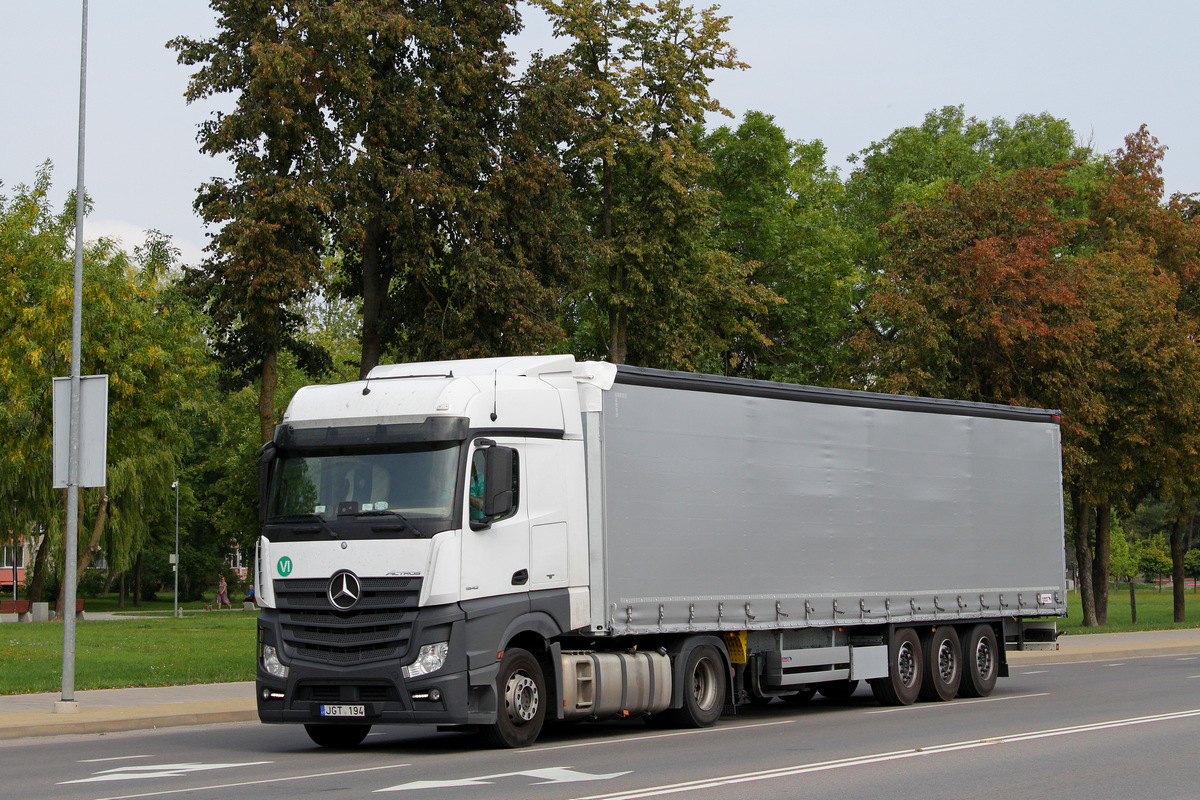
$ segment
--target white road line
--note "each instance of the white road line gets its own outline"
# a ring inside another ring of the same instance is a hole
[[[1189,657],[1184,657],[1176,659],[1179,661],[1188,661],[1195,660],[1199,657],[1195,656],[1187,656]]]
[[[924,703],[906,706],[900,706],[866,711],[865,714],[881,714],[908,711],[917,711],[935,709],[952,709],[965,705],[1042,697],[1046,696],[1050,693],[1038,693],[964,700],[958,700],[948,703]]]
[[[1200,675],[1193,675],[1191,676],[1186,676],[1190,679],[1200,678]]]
[[[1111,663],[1107,663],[1103,666],[1109,667],[1125,666],[1125,662],[1115,662]]]
[[[699,734],[727,732],[755,728],[779,725],[792,724],[794,720],[781,721],[740,725],[714,727],[666,733],[645,735],[637,737],[625,736],[608,739],[573,744],[555,745],[514,750],[512,754],[530,754],[558,750],[642,741],[647,740]]]
[[[1135,725],[1171,721],[1200,716],[1200,708],[1188,711],[1116,720],[1069,727],[1052,729],[897,751],[881,753],[755,772],[745,773],[580,798],[575,800],[631,800],[713,788],[811,773],[966,750],[1111,729]]]
[[[224,784],[182,788],[103,798],[97,800],[134,800],[138,798],[154,797],[191,792],[197,792],[286,782],[364,773],[410,766],[411,764],[405,763],[357,769],[300,775]]]
[[[77,761],[77,763],[97,763],[115,761],[136,759],[153,757],[154,756],[146,754],[148,755],[134,755],[115,757],[90,759]]]
[[[1022,675],[1030,675],[1043,674],[1049,671],[1047,670],[1036,670],[1032,671],[1026,671],[1019,673]]]

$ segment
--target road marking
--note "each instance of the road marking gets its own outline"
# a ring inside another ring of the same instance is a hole
[[[499,779],[523,776],[538,779],[529,786],[608,780],[631,773],[627,771],[604,774],[594,774],[577,771],[569,767],[551,767],[546,768],[482,776],[470,778],[443,780],[421,780],[375,790],[375,793],[384,792],[454,788],[492,785]]]
[[[120,767],[97,773],[88,778],[60,782],[56,785],[96,782],[132,780],[168,777],[179,777],[194,772],[270,764],[272,761],[257,761],[255,762],[223,763],[186,763]]]
[[[1189,657],[1184,657],[1176,659],[1179,661],[1188,661],[1195,660],[1199,657],[1195,656],[1187,656]]]
[[[151,755],[131,755],[127,756],[90,759],[77,761],[77,763],[95,763],[128,760],[154,757]]]
[[[925,703],[914,705],[892,707],[867,711],[866,714],[880,714],[904,711],[915,711],[931,709],[949,709],[967,705],[982,703],[1024,699],[1048,696],[1049,692],[1038,693],[964,700],[958,700],[948,703]]]
[[[1200,678],[1200,675],[1193,675],[1191,676],[1186,676],[1190,679]]]
[[[1112,663],[1106,663],[1105,666],[1110,667],[1124,666],[1126,662],[1116,662]]]
[[[741,725],[723,726],[665,733],[643,735],[637,737],[627,736],[581,743],[528,748],[512,751],[516,754],[540,753],[550,751],[631,742],[690,735],[725,732],[778,725],[792,724],[794,720],[779,721]]]
[[[410,763],[404,763],[364,768],[266,779],[197,787],[190,787],[103,798],[97,800],[136,800],[140,798],[153,797],[190,792],[198,792],[296,781],[363,773],[410,766]]]
[[[1023,675],[1030,675],[1043,674],[1049,671],[1047,670],[1037,670],[1033,671],[1026,671],[1019,674]]]
[[[887,752],[754,772],[745,773],[580,798],[575,800],[630,800],[714,788],[731,785],[859,766],[980,748],[1111,729],[1135,725],[1171,721],[1200,716],[1200,708],[1188,711],[1116,720],[1069,727],[1043,730],[898,751]]]

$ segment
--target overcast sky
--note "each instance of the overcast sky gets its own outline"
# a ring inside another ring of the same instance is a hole
[[[895,128],[919,124],[927,111],[953,104],[982,119],[1046,112],[1069,121],[1080,138],[1109,153],[1143,123],[1169,148],[1164,162],[1167,191],[1200,191],[1200,141],[1195,77],[1200,71],[1195,38],[1200,28],[1200,3],[1085,0],[1025,2],[843,2],[807,0],[725,0],[718,5],[732,18],[729,38],[751,69],[717,74],[711,90],[739,119],[748,108],[772,114],[791,138],[824,141],[831,164],[847,174],[846,157],[889,135]],[[163,45],[176,34],[204,38],[216,32],[207,0],[90,0],[89,11],[85,184],[96,205],[84,228],[86,237],[119,236],[128,247],[139,242],[144,229],[156,228],[172,236],[190,264],[198,261],[207,236],[191,208],[197,186],[209,176],[228,173],[224,165],[196,151],[196,126],[216,107],[210,103],[186,106],[183,95],[189,73]],[[81,0],[5,2],[0,39],[0,194],[10,197],[16,184],[32,182],[38,164],[52,160],[56,208],[75,184]],[[531,19],[516,49],[556,48],[545,22]]]

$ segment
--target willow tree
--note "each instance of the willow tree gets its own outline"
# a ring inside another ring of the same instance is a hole
[[[89,242],[84,256],[82,374],[108,374],[108,436],[106,486],[82,491],[79,552],[65,555],[61,537],[62,494],[51,489],[52,438],[51,377],[70,373],[73,204],[57,215],[48,207],[49,172],[43,169],[32,187],[19,186],[11,199],[0,198],[0,383],[7,389],[0,401],[0,429],[7,444],[0,452],[0,505],[19,509],[19,526],[28,535],[46,534],[34,573],[44,569],[48,553],[60,564],[75,557],[79,574],[103,551],[113,569],[122,570],[150,537],[156,510],[166,508],[172,483],[188,444],[187,417],[201,412],[196,387],[204,383],[210,369],[198,314],[184,301],[170,272],[176,253],[165,238],[155,234],[131,259],[111,241]]]

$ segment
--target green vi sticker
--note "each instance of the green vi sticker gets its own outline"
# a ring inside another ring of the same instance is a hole
[[[290,574],[293,568],[293,561],[288,557],[284,556],[279,559],[277,563],[277,570],[280,576],[286,577]]]

